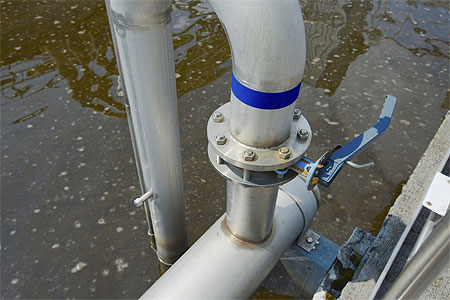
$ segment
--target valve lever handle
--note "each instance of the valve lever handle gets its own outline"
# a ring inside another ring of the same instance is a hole
[[[310,190],[318,183],[327,188],[333,181],[339,173],[344,165],[368,146],[384,133],[388,127],[392,118],[397,99],[391,95],[387,95],[377,124],[370,128],[360,135],[352,140],[344,146],[339,145],[335,147],[335,149],[324,154],[316,162],[310,163],[309,159],[306,160],[302,159],[296,164],[295,168],[302,170],[302,174],[306,175],[307,179],[306,183],[309,190]]]

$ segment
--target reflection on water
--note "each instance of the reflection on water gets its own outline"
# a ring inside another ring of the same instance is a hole
[[[89,107],[108,116],[125,118],[125,108],[120,97],[120,87],[118,83],[118,74],[104,5],[102,1],[23,1],[4,2],[2,9],[4,28],[1,33],[3,40],[9,43],[2,43],[2,52],[9,55],[2,55],[2,105],[6,105],[26,98],[47,88],[64,87],[74,100],[78,102],[84,107]],[[224,32],[218,19],[209,6],[197,1],[175,2],[173,15],[174,23],[174,45],[176,61],[178,95],[181,96],[189,91],[202,86],[218,78],[230,69],[230,52]],[[18,10],[22,12],[20,21],[10,17]]]
[[[357,57],[365,52],[369,47],[364,37],[364,31],[367,26],[365,18],[372,8],[372,2],[360,0],[362,1],[303,1],[302,5],[305,21],[307,36],[307,68],[305,72],[304,80],[309,84],[313,86],[325,89],[325,93],[330,96],[334,94],[344,78],[349,66]]]
[[[158,276],[158,265],[147,244],[144,216],[134,210],[128,201],[139,194],[126,119],[124,102],[103,1],[7,1],[1,0],[1,140],[2,298],[137,298]],[[369,120],[375,120],[384,94],[389,91],[400,99],[392,127],[378,144],[362,156],[362,160],[375,160],[377,167],[372,170],[344,170],[331,189],[323,192],[324,200],[314,226],[332,239],[342,243],[355,226],[375,229],[390,205],[397,188],[409,175],[449,106],[448,64],[449,56],[448,1],[432,0],[353,0],[300,0],[304,16],[307,39],[307,59],[300,105],[315,131],[310,154],[313,158],[365,129]],[[228,100],[231,68],[230,51],[225,33],[209,4],[203,1],[175,0],[172,7],[172,13],[177,91],[180,98],[180,120],[189,230],[192,241],[200,236],[224,211],[224,180],[214,172],[207,161],[205,125],[210,113],[218,106]],[[295,296],[295,287],[283,288],[287,275],[278,267],[254,297]],[[17,206],[18,199],[26,204]]]
[[[45,89],[62,87],[83,107],[89,107],[106,115],[122,118],[126,118],[124,105],[117,96],[117,70],[110,37],[106,29],[108,24],[104,4],[99,1],[23,1],[3,2],[2,7],[2,41],[9,41],[2,43],[2,54],[2,106],[6,106],[12,103],[23,100]]]
[[[200,87],[215,80],[232,68],[229,59],[231,55],[226,36],[217,17],[213,12],[212,8],[206,3],[199,1],[184,0],[179,2],[174,2],[174,11],[172,14],[175,57],[177,84],[177,93],[179,97],[187,92]]]

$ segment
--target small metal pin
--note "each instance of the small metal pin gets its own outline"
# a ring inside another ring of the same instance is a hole
[[[152,190],[150,190],[140,197],[137,198],[133,200],[134,205],[137,207],[139,207],[143,205],[145,201],[146,201],[153,197],[153,193]]]
[[[300,118],[301,116],[301,110],[296,108],[294,111],[293,119],[295,119],[295,120]]]

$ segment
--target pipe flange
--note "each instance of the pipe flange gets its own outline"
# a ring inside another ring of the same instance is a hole
[[[286,172],[283,172],[282,176],[273,171],[260,171],[254,172],[237,167],[217,157],[218,156],[210,145],[208,145],[208,155],[211,162],[214,167],[221,175],[227,179],[244,185],[253,186],[272,186],[285,184],[293,179],[299,175],[296,172],[288,169]],[[245,172],[249,172],[248,174],[244,174]]]
[[[245,145],[234,138],[229,130],[230,103],[226,103],[218,109],[221,113],[222,118],[221,122],[217,122],[212,116],[208,119],[207,133],[209,144],[214,152],[225,161],[237,167],[253,171],[273,171],[287,168],[301,159],[312,141],[312,134],[310,134],[304,139],[297,138],[298,132],[302,130],[310,133],[311,129],[309,124],[303,115],[292,119],[292,123],[290,136],[281,144],[276,147],[270,148],[258,148]],[[254,155],[254,159],[250,159],[243,153],[250,153],[251,151]],[[225,138],[217,141],[218,137]]]

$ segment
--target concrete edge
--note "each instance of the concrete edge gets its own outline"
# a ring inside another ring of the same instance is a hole
[[[441,171],[446,161],[450,147],[450,112],[447,112],[445,118],[416,167],[409,178],[401,193],[390,210],[383,224],[383,226],[359,267],[353,278],[344,288],[339,299],[351,300],[368,299],[379,277],[383,270],[407,225],[414,216],[418,207],[422,201],[435,173]]]

